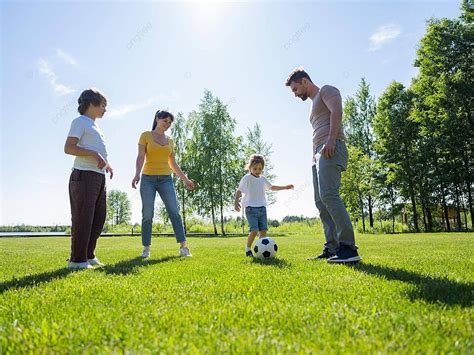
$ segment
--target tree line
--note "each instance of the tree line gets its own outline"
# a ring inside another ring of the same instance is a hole
[[[413,231],[454,230],[466,230],[474,225],[472,200],[474,125],[472,111],[473,65],[472,46],[473,40],[472,5],[468,0],[461,3],[461,17],[454,19],[428,19],[426,33],[419,43],[414,64],[418,69],[418,75],[413,79],[409,88],[394,80],[376,100],[370,93],[370,86],[363,77],[356,95],[346,99],[344,105],[344,125],[349,146],[349,170],[343,175],[342,194],[353,218],[361,220],[365,231],[367,218],[370,227],[374,227],[374,210],[377,209],[379,218],[391,219],[394,225],[396,216],[403,212],[408,218]],[[451,210],[455,215],[455,225],[451,224]]]

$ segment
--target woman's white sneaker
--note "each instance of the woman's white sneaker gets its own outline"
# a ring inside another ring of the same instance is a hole
[[[150,252],[150,246],[145,246],[142,252],[141,256],[144,258],[149,258],[151,253]]]
[[[180,256],[188,257],[192,257],[192,255],[187,247],[181,247],[180,250]]]

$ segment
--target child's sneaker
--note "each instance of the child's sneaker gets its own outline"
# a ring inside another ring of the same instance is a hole
[[[90,264],[88,265],[95,266],[103,266],[106,264],[101,263],[100,260],[96,257],[92,259],[87,259],[87,262]]]
[[[143,249],[141,256],[144,258],[149,258],[150,256],[150,246],[145,246]]]
[[[93,267],[87,262],[76,262],[68,261],[68,269],[92,269]]]
[[[181,247],[180,250],[180,256],[188,257],[192,257],[192,255],[187,247]]]
[[[246,257],[253,257],[254,256],[251,250],[247,250],[246,253]]]

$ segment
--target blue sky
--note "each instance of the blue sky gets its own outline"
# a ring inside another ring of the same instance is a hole
[[[70,218],[67,181],[74,158],[63,153],[63,147],[71,120],[77,117],[77,97],[83,89],[94,86],[105,92],[109,101],[108,112],[99,123],[104,132],[115,176],[108,184],[108,189],[126,190],[132,202],[133,222],[139,222],[141,205],[139,194],[129,186],[133,177],[138,138],[142,131],[149,130],[156,110],[164,108],[186,114],[197,107],[206,88],[229,104],[229,111],[237,121],[237,134],[242,134],[257,121],[261,125],[265,140],[273,145],[274,184],[295,184],[295,190],[279,192],[277,203],[269,208],[269,218],[280,218],[290,214],[315,216],[311,175],[311,129],[308,119],[309,103],[295,99],[283,84],[288,74],[295,66],[303,66],[317,85],[331,84],[337,86],[345,97],[355,94],[362,76],[366,78],[377,97],[393,79],[408,85],[417,72],[413,65],[416,47],[425,30],[425,20],[431,17],[458,17],[459,1],[436,1],[304,2],[186,3],[134,2],[1,2],[1,186],[0,225],[25,223],[42,225],[69,224]]]

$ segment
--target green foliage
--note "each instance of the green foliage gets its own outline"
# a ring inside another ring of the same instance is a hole
[[[218,234],[216,224],[220,214],[221,232],[224,233],[224,209],[232,205],[234,193],[243,172],[242,137],[236,137],[234,133],[236,122],[230,115],[221,100],[213,96],[211,92],[206,90],[198,111],[191,113],[189,119],[189,126],[192,131],[192,139],[186,147],[188,156],[193,157],[188,162],[189,177],[198,182],[198,186],[190,194],[193,205],[199,215],[209,217],[214,225],[214,234]]]
[[[117,225],[129,223],[131,218],[131,207],[130,202],[126,193],[118,190],[113,190],[107,193],[107,220],[110,224]]]

